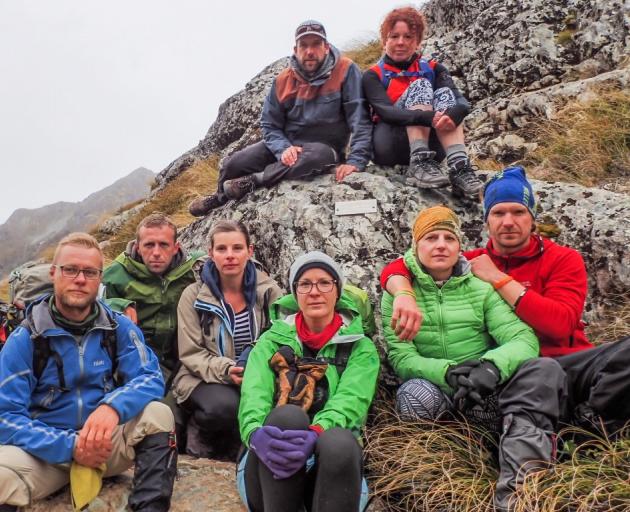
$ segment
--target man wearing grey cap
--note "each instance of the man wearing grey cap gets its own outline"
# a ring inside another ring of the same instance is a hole
[[[350,59],[341,56],[339,51],[328,42],[324,26],[317,21],[309,20],[302,23],[296,28],[294,52],[289,66],[276,77],[264,104],[261,119],[263,140],[231,155],[222,165],[216,194],[196,198],[188,208],[193,216],[202,216],[231,199],[239,199],[258,187],[274,185],[284,178],[301,178],[335,170],[337,181],[342,181],[347,175],[364,169],[370,157],[372,128],[362,91],[360,70]],[[349,140],[351,144],[347,157],[344,152]]]

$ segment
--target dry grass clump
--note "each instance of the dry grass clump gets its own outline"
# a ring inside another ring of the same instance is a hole
[[[492,510],[493,487],[497,477],[497,468],[491,452],[493,442],[487,434],[467,424],[442,423],[438,425],[428,422],[405,423],[398,419],[392,411],[382,410],[375,419],[375,425],[366,432],[366,447],[371,491],[388,504],[388,510],[401,511],[427,511],[448,510],[484,512]]]
[[[604,342],[615,341],[619,339],[630,335],[630,294],[620,295],[615,305],[607,309],[599,320],[588,325],[585,330],[588,338],[594,342]]]
[[[587,440],[575,447],[569,459],[556,465],[552,470],[535,473],[528,476],[521,491],[515,512],[545,511],[601,512],[630,510],[630,440],[627,436],[629,430],[626,430],[626,439],[612,440],[604,436],[589,435],[576,427],[560,431],[560,438],[569,438],[575,435],[582,437],[587,436]]]
[[[115,236],[109,239],[109,243],[104,250],[107,259],[112,259],[125,249],[127,243],[134,238],[137,224],[145,217],[154,212],[159,211],[169,215],[175,224],[180,228],[189,224],[196,219],[188,213],[188,205],[192,199],[198,195],[207,195],[215,192],[218,176],[218,157],[213,156],[208,159],[197,161],[160,191],[151,198],[140,211],[127,220]],[[107,238],[102,236],[96,231],[95,236],[100,239]]]
[[[9,287],[8,278],[7,278],[0,281],[0,300],[2,300],[6,302],[8,302],[9,298]]]
[[[366,41],[356,41],[350,44],[349,48],[343,51],[344,55],[354,61],[358,65],[361,70],[365,70],[377,62],[382,54],[383,49],[381,41],[377,38]]]
[[[630,92],[616,89],[600,89],[596,97],[590,101],[570,103],[560,111],[555,119],[542,121],[534,130],[539,147],[527,156],[526,163],[535,165],[530,174],[534,177],[545,180],[574,182],[587,186],[606,185],[622,179],[626,181],[630,176]]]
[[[498,473],[495,455],[496,443],[487,433],[466,423],[436,423],[426,422],[406,423],[400,420],[392,409],[392,399],[389,404],[381,401],[376,404],[377,412],[372,425],[366,433],[367,468],[371,491],[394,511],[443,511],[474,512],[492,511],[494,488]],[[514,505],[514,512],[550,512],[554,511],[597,512],[630,510],[630,423],[625,428],[624,437],[614,440],[603,435],[595,435],[574,427],[567,428],[559,432],[559,438],[563,439],[561,459],[551,470],[538,472],[528,475]]]

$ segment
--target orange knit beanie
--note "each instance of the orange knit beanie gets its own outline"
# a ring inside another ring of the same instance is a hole
[[[445,206],[435,206],[421,211],[418,215],[414,223],[413,230],[413,237],[414,243],[417,243],[423,236],[432,231],[441,230],[446,230],[454,234],[461,245],[461,240],[460,221],[458,217],[452,210]]]

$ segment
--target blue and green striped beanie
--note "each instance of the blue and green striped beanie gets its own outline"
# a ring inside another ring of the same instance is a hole
[[[495,174],[485,186],[484,191],[483,203],[484,211],[484,221],[487,221],[488,215],[492,207],[499,203],[510,202],[522,204],[527,207],[534,220],[536,207],[534,193],[531,185],[527,179],[525,169],[520,166],[511,166]]]

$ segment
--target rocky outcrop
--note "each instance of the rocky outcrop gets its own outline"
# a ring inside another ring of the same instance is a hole
[[[60,202],[35,209],[17,209],[4,224],[0,225],[0,277],[9,273],[14,267],[39,255],[42,250],[55,243],[65,235],[74,231],[85,231],[97,225],[104,217],[122,207],[147,196],[155,177],[153,172],[145,168],[138,168],[102,190],[93,193],[78,203]]]
[[[405,168],[388,169],[371,166],[365,172],[352,175],[339,185],[332,175],[321,176],[309,182],[285,181],[275,188],[259,190],[238,202],[232,202],[186,228],[181,237],[182,243],[189,248],[205,248],[209,226],[218,218],[234,218],[244,220],[257,242],[256,257],[268,268],[275,279],[286,287],[286,278],[291,262],[302,252],[316,249],[324,251],[341,263],[349,280],[369,291],[376,304],[380,294],[378,276],[384,264],[397,257],[410,246],[410,228],[419,209],[442,203],[454,209],[463,219],[464,247],[476,247],[486,242],[480,205],[476,202],[454,199],[447,190],[418,190],[414,178],[405,177]],[[574,185],[547,183],[533,180],[533,185],[538,195],[542,211],[539,220],[558,233],[558,242],[575,248],[584,255],[589,275],[589,295],[587,316],[593,317],[620,294],[630,291],[630,253],[626,250],[630,243],[630,197],[597,189],[590,189]],[[378,205],[377,212],[361,215],[335,216],[335,202],[376,198]]]
[[[517,140],[501,140],[509,132],[523,128],[533,121],[552,117],[568,100],[585,98],[601,85],[625,88],[630,84],[628,49],[630,45],[630,11],[627,0],[524,0],[432,0],[422,7],[429,21],[429,34],[424,46],[424,55],[433,54],[448,67],[462,91],[471,101],[473,110],[466,120],[467,136],[474,156],[499,158],[507,162],[522,157],[530,149]],[[200,143],[161,172],[157,179],[160,187],[175,177],[197,159],[216,153],[224,156],[260,139],[259,126],[260,110],[273,78],[289,62],[284,58],[270,65],[250,81],[243,90],[231,97],[221,106],[216,120]]]

